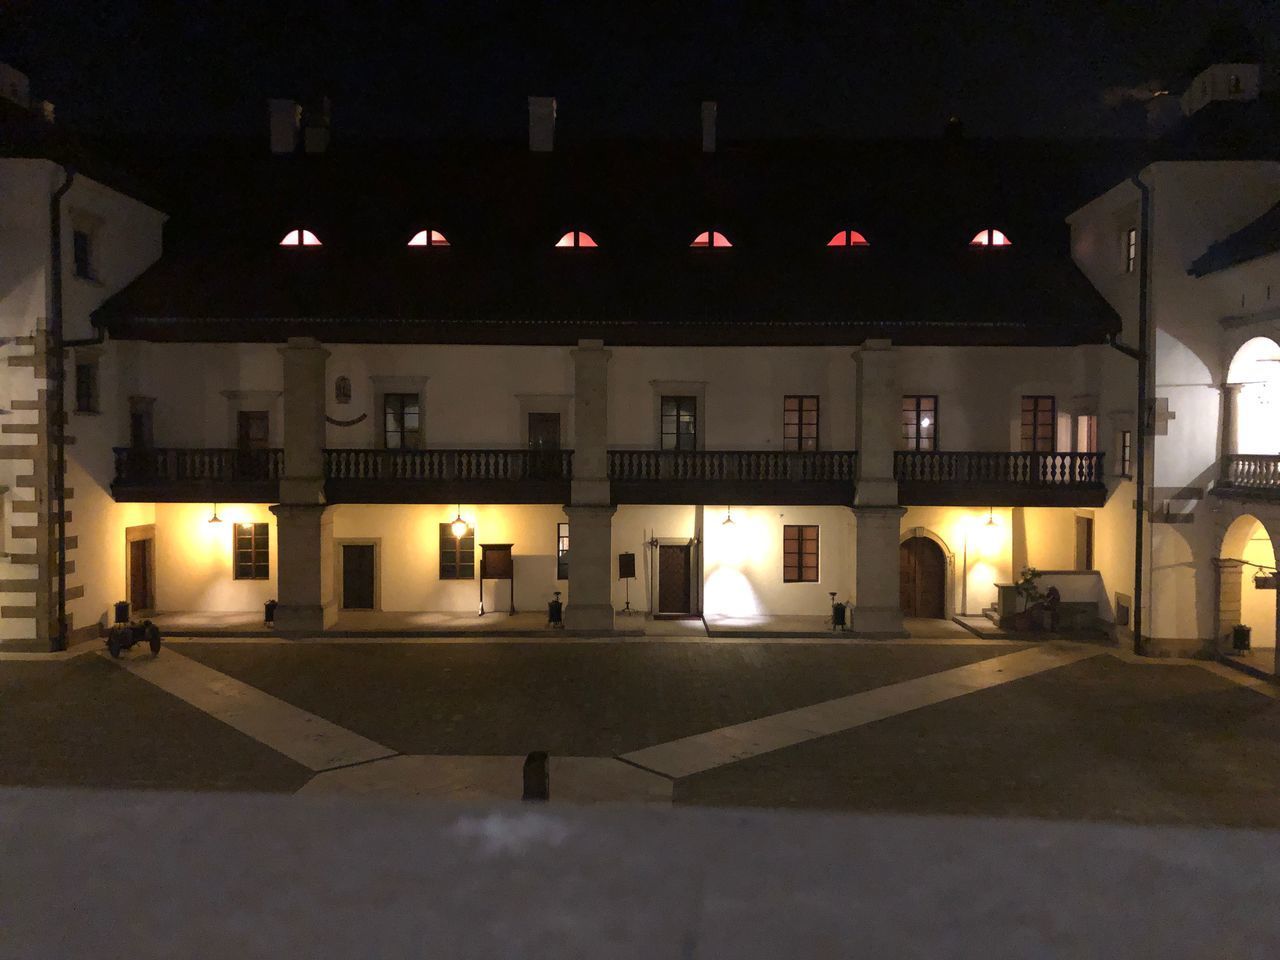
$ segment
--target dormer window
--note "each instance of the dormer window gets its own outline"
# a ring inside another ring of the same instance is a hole
[[[411,247],[447,247],[451,244],[444,235],[438,230],[433,229],[429,230],[419,230],[406,244]]]
[[[857,230],[846,230],[838,231],[827,244],[828,247],[862,247],[870,245],[865,237]]]
[[[558,248],[594,248],[598,245],[591,236],[584,231],[576,230],[565,233],[554,245]]]
[[[992,228],[987,228],[977,233],[970,242],[970,246],[979,247],[1006,247],[1011,245],[1011,241],[1002,231]]]
[[[725,235],[717,231],[704,231],[696,236],[690,245],[691,248],[726,247],[731,247],[732,245]]]
[[[279,243],[280,246],[289,247],[296,247],[303,246],[307,247],[322,246],[321,242],[318,238],[312,231],[304,229],[295,229],[288,232]]]

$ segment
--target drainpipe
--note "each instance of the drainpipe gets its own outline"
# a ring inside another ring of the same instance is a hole
[[[1142,655],[1144,548],[1146,493],[1146,441],[1148,425],[1147,396],[1149,360],[1150,266],[1150,187],[1136,173],[1131,180],[1141,193],[1139,236],[1139,293],[1138,316],[1137,385],[1136,469],[1135,474],[1136,497],[1133,625],[1133,653]]]
[[[57,571],[57,630],[50,645],[55,652],[67,648],[66,587],[65,545],[66,541],[65,500],[65,374],[63,330],[61,200],[71,188],[75,175],[72,167],[64,166],[65,182],[50,196],[50,344],[46,364],[52,359],[50,385],[53,395],[51,431],[55,439],[55,468],[52,480],[54,508],[56,512]]]

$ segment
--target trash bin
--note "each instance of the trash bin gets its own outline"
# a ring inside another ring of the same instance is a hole
[[[119,601],[114,604],[114,622],[117,624],[124,624],[129,622],[130,616],[130,601]]]
[[[838,629],[844,629],[846,622],[846,607],[844,603],[833,603],[832,608],[832,616],[833,630]]]
[[[1251,641],[1251,627],[1244,625],[1236,625],[1232,630],[1233,649],[1240,651],[1245,651],[1250,649]]]
[[[264,622],[267,624],[273,624],[277,603],[277,599],[270,599],[264,603]]]
[[[548,602],[548,624],[553,627],[558,627],[562,626],[562,614],[563,610],[560,598],[560,591],[556,591],[554,600]]]

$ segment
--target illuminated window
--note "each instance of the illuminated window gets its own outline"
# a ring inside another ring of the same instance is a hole
[[[834,235],[827,245],[828,247],[865,246],[869,246],[868,242],[862,234],[855,230],[841,230]]]
[[[717,231],[704,231],[698,234],[690,245],[694,248],[721,247],[731,247],[732,245],[725,235]]]
[[[301,246],[318,246],[322,245],[320,240],[312,231],[304,229],[295,229],[288,232],[280,242],[280,246],[296,247]]]
[[[986,247],[990,246],[1001,247],[1010,246],[1011,242],[1007,236],[1002,231],[991,228],[987,228],[977,233],[970,242],[970,246],[977,246]]]
[[[783,554],[783,577],[784,583],[819,581],[819,529],[817,525],[784,525]]]
[[[269,523],[238,523],[234,525],[234,580],[269,580]]]
[[[439,523],[439,580],[470,580],[475,578],[475,530],[470,526],[462,537],[456,537],[453,532],[451,522]]]
[[[1023,396],[1021,411],[1021,449],[1025,452],[1056,452],[1056,402],[1054,396]]]
[[[816,451],[818,446],[819,400],[818,396],[789,395],[784,397],[784,423],[783,446],[785,450],[796,451]]]
[[[557,526],[557,580],[568,580],[569,560],[569,524],[561,521]]]
[[[413,247],[445,247],[450,246],[449,240],[438,230],[432,229],[430,230],[420,230],[409,240],[407,245]]]
[[[1137,252],[1137,231],[1136,227],[1130,227],[1126,232],[1125,273],[1131,273],[1135,272]]]
[[[565,248],[569,247],[580,248],[596,248],[597,244],[591,236],[584,231],[574,230],[566,233],[554,244],[558,248]]]
[[[902,398],[902,422],[904,447],[906,450],[931,452],[937,449],[937,429],[938,399],[936,395],[907,395]]]

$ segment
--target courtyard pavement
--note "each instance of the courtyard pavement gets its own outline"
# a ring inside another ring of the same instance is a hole
[[[484,801],[519,798],[524,754],[538,749],[550,752],[552,801],[786,807],[1280,827],[1280,715],[1275,686],[1210,662],[1143,660],[1093,644],[1013,643],[959,637],[882,642],[663,638],[503,640],[469,637],[446,641],[177,640],[157,658],[132,651],[115,664],[93,647],[80,656],[0,661],[0,784],[377,794]]]

